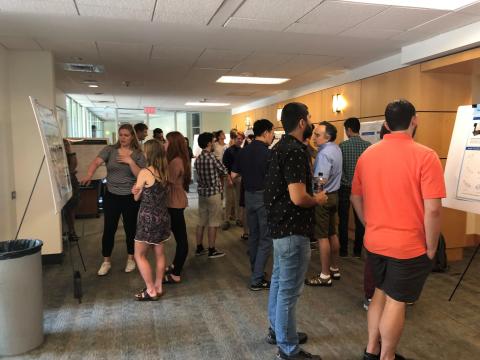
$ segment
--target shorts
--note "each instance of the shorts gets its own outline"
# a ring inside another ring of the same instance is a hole
[[[328,199],[326,204],[315,207],[315,216],[314,237],[317,239],[323,239],[337,234],[337,223],[338,201],[338,192],[327,193]]]
[[[410,259],[396,259],[368,252],[368,260],[372,269],[375,287],[385,292],[388,296],[397,301],[401,302],[412,303],[418,300],[426,280],[432,269],[433,264],[426,254]]]
[[[223,211],[222,204],[221,194],[217,194],[210,197],[199,196],[199,226],[215,227],[219,227],[222,221],[222,215]]]

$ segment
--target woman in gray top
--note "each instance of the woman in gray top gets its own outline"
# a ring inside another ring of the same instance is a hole
[[[131,190],[136,181],[140,169],[145,167],[146,162],[133,128],[130,124],[123,124],[118,131],[118,140],[116,144],[107,146],[102,150],[89,166],[87,176],[81,180],[81,185],[88,185],[97,168],[105,162],[107,170],[107,188],[104,198],[104,231],[102,239],[102,252],[104,260],[98,272],[99,277],[108,274],[111,268],[111,254],[113,249],[115,236],[120,216],[122,216],[126,237],[128,255],[125,272],[132,272],[136,267],[134,259],[134,239],[136,231],[136,224],[139,205],[134,199]]]

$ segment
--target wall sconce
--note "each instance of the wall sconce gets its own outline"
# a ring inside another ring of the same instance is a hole
[[[278,108],[276,112],[276,117],[277,121],[281,121],[282,108]]]
[[[335,113],[339,113],[344,110],[346,106],[346,102],[344,98],[341,94],[334,94],[332,100],[332,111]]]
[[[251,119],[250,116],[246,116],[245,120],[245,124],[248,130],[249,127],[250,128],[251,123]]]

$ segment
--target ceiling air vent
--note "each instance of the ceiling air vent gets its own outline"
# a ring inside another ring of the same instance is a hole
[[[68,63],[64,63],[64,70],[69,71],[77,72],[96,73],[103,73],[104,71],[104,65],[86,64]]]

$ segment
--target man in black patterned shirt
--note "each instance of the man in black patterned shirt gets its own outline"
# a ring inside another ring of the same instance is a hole
[[[203,151],[197,158],[194,165],[197,174],[199,201],[199,221],[196,232],[197,248],[195,254],[199,256],[207,253],[203,246],[203,234],[206,226],[208,229],[208,257],[213,258],[224,257],[224,253],[216,250],[215,245],[217,231],[222,219],[222,202],[221,198],[222,186],[222,177],[227,176],[228,172],[226,168],[215,156],[213,152],[213,134],[209,133],[203,133],[199,135],[198,144]],[[230,176],[229,181],[231,182]]]
[[[271,157],[268,162],[265,180],[265,193],[264,198],[267,214],[269,231],[273,239],[274,255],[274,261],[270,289],[268,311],[270,325],[267,342],[278,346],[277,359],[308,359],[321,360],[320,356],[309,354],[298,346],[308,341],[305,333],[297,333],[296,327],[295,312],[296,303],[303,287],[303,282],[310,258],[310,237],[313,232],[313,222],[314,206],[326,203],[327,197],[323,191],[313,195],[312,174],[309,155],[303,142],[311,129],[310,118],[307,106],[301,103],[288,103],[282,110],[281,120],[286,134],[274,147],[271,152]]]

